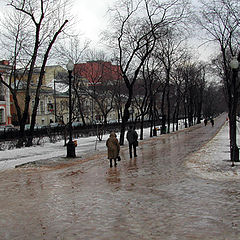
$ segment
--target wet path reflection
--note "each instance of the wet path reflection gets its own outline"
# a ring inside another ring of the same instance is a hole
[[[185,165],[185,159],[191,151],[196,150],[204,144],[208,138],[216,133],[217,129],[224,121],[224,117],[216,121],[216,128],[197,126],[190,130],[151,139],[140,144],[137,158],[129,159],[126,146],[122,151],[122,159],[117,168],[110,169],[104,153],[81,164],[57,169],[18,169],[2,172],[0,176],[0,239],[38,240],[61,239],[94,239],[98,240],[119,239],[143,240],[156,239],[219,239],[240,239],[240,219],[239,215],[240,205],[240,191],[239,182],[230,181],[226,182],[203,179],[189,172]]]

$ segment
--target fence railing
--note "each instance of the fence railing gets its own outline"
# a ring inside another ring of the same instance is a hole
[[[98,124],[82,126],[73,127],[73,137],[76,138],[81,137],[96,136],[100,134],[104,134],[109,133],[113,131],[117,132],[120,131],[121,127],[121,123],[113,123],[109,124]],[[32,134],[29,129],[25,131],[25,135],[26,139],[30,136],[34,138],[44,137],[48,137],[51,138],[55,136],[62,136],[62,138],[67,138],[69,133],[68,129],[68,125],[62,125],[64,126],[59,126],[51,128],[50,126],[44,127],[35,128]],[[20,133],[17,129],[13,131],[3,130],[5,131],[0,131],[0,142],[5,141],[16,140],[20,137]],[[130,122],[129,121],[126,125],[126,129],[130,125],[134,124],[136,128],[140,128],[140,122],[136,122],[134,123]],[[151,125],[150,121],[145,121],[144,123],[144,127],[148,127]]]

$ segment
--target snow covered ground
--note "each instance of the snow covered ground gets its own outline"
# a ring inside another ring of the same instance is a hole
[[[37,145],[29,148],[14,149],[10,150],[0,151],[0,171],[1,171],[13,168],[17,165],[19,165],[30,162],[49,159],[65,157],[67,152],[62,139],[61,141],[54,143],[45,143],[41,145]],[[97,137],[95,136],[80,138],[77,139],[76,156],[85,156],[96,153],[102,150],[106,150],[106,141],[110,134],[103,135],[102,141],[98,141]],[[147,139],[149,135],[149,129],[144,129],[144,139]],[[118,140],[120,137],[120,133],[117,133]],[[137,130],[138,134],[141,131]]]
[[[66,147],[64,147],[64,140],[54,143],[44,143],[43,145],[39,145],[28,148],[15,149],[2,151],[0,153],[0,171],[12,168],[15,168],[15,166],[30,162],[50,159],[58,157],[66,157]],[[102,142],[97,141],[96,136],[85,138],[81,138],[77,139],[76,155],[81,156],[88,153],[93,153],[102,149],[106,148],[105,145],[108,135],[104,135]]]
[[[64,145],[64,140],[54,143],[50,143],[48,142],[41,145],[36,145],[32,147],[28,148],[15,149],[0,151],[0,171],[15,168],[15,166],[35,161],[52,159],[55,158],[66,158],[66,148]],[[76,156],[85,156],[96,153],[102,150],[106,150],[106,141],[110,134],[103,135],[102,141],[98,141],[96,136],[80,138],[77,139]],[[144,139],[149,138],[149,133],[150,129],[146,128],[144,131]],[[184,121],[179,122],[179,130],[184,129]],[[120,138],[120,133],[116,133],[118,138]],[[140,130],[137,130],[137,131],[140,136]]]
[[[219,132],[213,139],[197,152],[193,153],[186,162],[186,166],[190,168],[191,172],[199,175],[204,178],[217,179],[240,179],[240,163],[236,163],[235,167],[231,167],[229,147],[229,130],[228,123],[227,121]],[[29,148],[16,149],[10,150],[0,151],[0,171],[15,168],[15,166],[34,161],[51,159],[61,157],[66,157],[66,148],[64,145],[63,141],[55,143],[46,143],[41,146],[36,146]],[[76,156],[85,156],[96,153],[102,150],[106,150],[106,140],[110,134],[105,134],[102,141],[97,140],[96,136],[77,139]],[[149,129],[144,129],[144,139],[149,138]],[[121,135],[117,132],[118,138]]]
[[[221,180],[240,179],[240,163],[234,163],[234,167],[230,166],[233,164],[230,161],[230,150],[229,129],[229,125],[228,127],[229,122],[226,122],[217,135],[202,148],[198,151],[192,154],[186,162],[187,167],[188,167],[197,174],[204,178],[216,180]],[[237,138],[240,134],[239,129],[239,122],[237,128],[238,126]],[[238,138],[238,146],[240,142]]]

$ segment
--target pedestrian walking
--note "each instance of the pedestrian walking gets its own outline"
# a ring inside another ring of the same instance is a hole
[[[138,146],[138,135],[134,128],[132,127],[134,126],[130,126],[128,131],[127,134],[127,138],[129,145],[129,150],[130,158],[132,158],[132,147],[134,151],[134,157],[137,157],[136,147]]]
[[[207,124],[208,120],[206,119],[204,119],[204,121],[205,127]]]
[[[213,128],[214,125],[214,119],[211,119],[210,121],[212,125]]]
[[[120,145],[116,136],[115,132],[111,132],[110,135],[110,136],[107,140],[106,145],[108,149],[108,158],[110,162],[110,167],[112,167],[113,162],[112,162],[114,159],[114,165],[116,168],[117,164],[117,160],[119,156],[120,149]]]

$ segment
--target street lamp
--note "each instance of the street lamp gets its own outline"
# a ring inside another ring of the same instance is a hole
[[[230,65],[231,69],[236,71],[236,69],[237,71],[239,67],[239,63],[237,59],[237,58],[233,58],[230,62]]]
[[[229,97],[229,112],[230,132],[230,146],[231,156],[232,166],[234,166],[234,162],[239,162],[239,149],[237,145],[236,132],[236,117],[238,98],[238,89],[237,82],[239,66],[239,62],[237,58],[233,58],[229,64],[232,70],[232,80],[230,88],[231,95]]]
[[[72,72],[74,68],[74,64],[70,59],[68,63],[66,66],[68,71],[69,77],[69,142],[67,144],[67,157],[76,157],[75,150],[75,145],[73,141],[72,140],[72,107],[71,90],[71,86]]]

